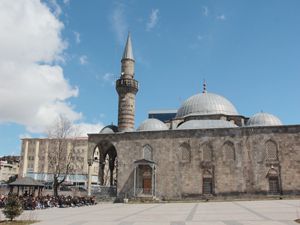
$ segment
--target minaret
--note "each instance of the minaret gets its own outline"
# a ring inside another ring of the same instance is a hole
[[[135,115],[135,96],[138,91],[138,82],[134,78],[134,67],[135,61],[133,55],[131,38],[129,33],[121,62],[121,74],[120,78],[116,82],[116,89],[118,93],[119,97],[118,110],[118,131],[120,132],[132,130],[134,129]]]

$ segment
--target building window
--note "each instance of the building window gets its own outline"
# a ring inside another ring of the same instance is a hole
[[[223,146],[223,150],[224,160],[227,161],[231,161],[235,160],[235,153],[234,144],[231,142],[226,142]]]
[[[212,161],[213,154],[212,149],[212,147],[210,145],[206,144],[204,146],[203,144],[203,149],[202,160],[205,161]]]
[[[190,162],[191,160],[191,154],[190,145],[186,143],[184,143],[180,145],[180,148],[181,160],[186,162]]]
[[[279,185],[279,181],[278,177],[269,177],[269,193],[272,194],[279,194],[280,192]]]
[[[212,194],[212,178],[210,178],[204,177],[203,180],[203,194]]]
[[[275,161],[273,160],[278,160],[278,155],[277,146],[275,142],[270,140],[266,142],[266,160]]]
[[[153,153],[151,146],[149,145],[145,145],[143,148],[143,158],[147,160],[151,160],[153,159],[153,155],[152,151]]]

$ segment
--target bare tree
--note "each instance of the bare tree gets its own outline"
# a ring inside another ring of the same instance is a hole
[[[74,156],[74,152],[76,144],[76,138],[74,138],[74,133],[75,135],[74,128],[72,122],[65,117],[61,115],[56,122],[49,128],[48,133],[49,140],[48,153],[49,172],[53,174],[53,192],[54,196],[58,196],[58,191],[60,186],[66,179],[69,174],[73,173],[75,167]]]

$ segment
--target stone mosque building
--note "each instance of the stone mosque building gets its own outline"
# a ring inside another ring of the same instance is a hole
[[[116,90],[119,96],[118,119],[118,126],[110,125],[103,128],[101,132],[96,134],[88,134],[88,160],[90,171],[94,162],[99,163],[99,182],[103,182],[105,164],[109,164],[110,176],[110,185],[117,185],[117,197],[121,199],[125,198],[146,197],[165,199],[199,198],[207,196],[268,195],[300,195],[300,125],[283,125],[276,116],[266,113],[258,113],[249,118],[239,114],[234,105],[223,96],[206,91],[205,83],[203,93],[199,93],[188,98],[175,113],[169,113],[159,112],[143,122],[135,129],[135,97],[139,89],[138,81],[134,79],[135,72],[134,67],[135,63],[130,35],[129,34],[121,62],[121,76],[116,82]],[[91,179],[89,179],[87,190],[91,191]],[[159,121],[159,116],[170,117]],[[105,157],[110,160],[105,163]]]

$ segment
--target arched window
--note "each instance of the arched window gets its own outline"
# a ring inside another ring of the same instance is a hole
[[[151,160],[153,159],[153,155],[151,146],[149,145],[145,145],[143,148],[143,158],[147,160]]]
[[[181,160],[186,162],[190,162],[191,158],[191,154],[190,145],[186,143],[184,143],[180,145],[180,150]]]
[[[265,145],[266,147],[266,160],[272,161],[277,160],[278,160],[278,153],[277,146],[275,142],[271,140],[267,141]]]
[[[202,147],[202,160],[205,161],[212,161],[213,155],[212,149],[211,145],[207,144],[204,144]]]
[[[227,161],[231,161],[235,160],[235,153],[234,144],[231,142],[227,141],[223,146],[223,150],[224,160]]]

